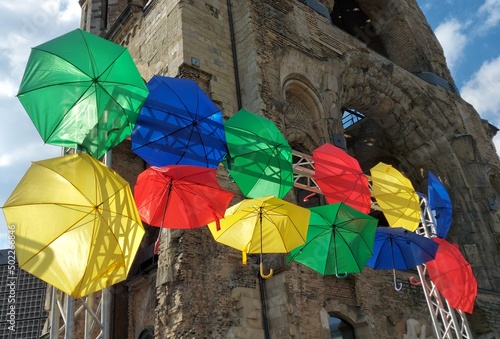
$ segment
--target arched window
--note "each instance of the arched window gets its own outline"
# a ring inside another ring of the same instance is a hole
[[[354,328],[349,323],[338,317],[330,315],[329,320],[330,333],[332,339],[355,339]]]
[[[149,328],[144,329],[140,334],[138,338],[139,339],[154,339],[154,329],[151,327],[147,327]]]

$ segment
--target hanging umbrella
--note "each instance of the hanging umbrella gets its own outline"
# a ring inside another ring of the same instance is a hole
[[[334,275],[341,277],[339,273],[359,273],[373,254],[374,238],[378,220],[355,209],[343,203],[338,203],[310,208],[311,213],[306,243],[291,251],[288,261],[293,260],[307,266],[323,275]]]
[[[312,151],[315,171],[314,177],[326,200],[330,204],[340,202],[344,202],[348,205],[364,213],[369,213],[371,209],[371,197],[367,178],[363,173],[357,160],[338,147],[328,143]]]
[[[174,165],[162,167],[150,167],[139,175],[134,190],[134,196],[142,220],[150,225],[174,229],[190,229],[200,227],[212,222],[217,222],[222,218],[234,194],[223,189],[217,182],[216,169],[185,165]]]
[[[444,239],[438,238],[432,238],[439,246],[435,259],[426,263],[427,271],[430,279],[436,286],[438,290],[447,300],[452,307],[472,314],[474,304],[477,294],[477,282],[472,270],[471,266],[463,256],[459,249],[458,245],[450,243]]]
[[[438,244],[430,239],[402,228],[396,227],[392,228],[386,227],[378,227],[375,236],[375,242],[373,251],[373,255],[368,261],[366,265],[374,269],[392,269],[394,276],[394,288],[399,291],[403,285],[397,286],[395,269],[404,270],[408,270],[435,258]]]
[[[99,158],[130,135],[140,109],[149,93],[127,49],[121,46],[79,29],[77,29],[55,39],[49,41],[32,49],[18,93],[18,97],[44,141],[54,145],[73,148],[80,146],[95,157]]]
[[[444,239],[447,235],[451,225],[452,215],[452,206],[450,198],[444,185],[435,174],[429,171],[428,180],[428,205],[434,216],[436,223],[437,236]]]
[[[66,156],[40,161],[33,163],[5,203],[3,210],[7,223],[15,226],[16,236],[16,255],[20,268],[77,299],[126,279],[130,267],[141,242],[144,232],[129,184],[113,170],[86,154],[74,154]]]
[[[223,125],[223,119],[221,110],[203,91],[193,80],[167,77],[156,75],[148,82],[149,95],[139,115],[132,137],[132,150],[149,164],[153,166],[163,166],[177,164],[216,168],[226,153],[226,142]]]
[[[410,181],[397,170],[390,165],[381,162],[370,170],[372,179],[373,192],[372,193],[383,212],[388,222],[391,227],[402,227],[412,232],[416,230],[420,222],[421,213],[420,209],[419,198]]]
[[[269,120],[245,110],[241,110],[225,122],[224,128],[226,135],[229,155],[225,165],[233,179],[246,197],[255,198],[272,195],[282,199],[293,186],[292,151],[288,143],[275,124]]]
[[[310,211],[306,209],[272,196],[262,197],[263,198],[246,199],[226,210],[224,219],[220,219],[220,231],[215,222],[207,225],[216,241],[242,251],[243,260],[245,264],[247,253],[260,253],[261,267],[261,276],[270,278],[272,271],[267,277],[263,273],[262,253],[286,253],[305,243],[307,233]]]

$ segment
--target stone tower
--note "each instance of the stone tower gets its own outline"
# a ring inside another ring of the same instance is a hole
[[[294,150],[310,154],[313,149],[327,142],[344,145],[350,154],[357,158],[365,172],[380,161],[391,164],[407,176],[418,192],[426,192],[428,170],[438,175],[448,189],[454,208],[452,227],[447,239],[458,245],[473,269],[480,286],[474,312],[468,318],[471,329],[478,338],[500,337],[500,210],[500,162],[491,139],[497,129],[481,119],[473,107],[461,99],[456,90],[441,48],[415,0],[141,0],[79,0],[82,7],[82,28],[128,47],[146,82],[155,74],[194,79],[221,108],[226,119],[242,108],[274,120]],[[113,321],[114,338],[331,338],[329,320],[337,319],[358,338],[408,338],[433,336],[429,313],[422,289],[407,282],[415,272],[397,272],[405,284],[401,293],[393,290],[391,272],[366,269],[345,279],[320,275],[296,263],[286,263],[283,255],[268,255],[276,274],[264,283],[257,278],[257,260],[242,266],[239,252],[215,242],[206,227],[190,231],[163,231],[159,257],[154,256],[151,248],[159,230],[148,226],[148,233],[128,282],[115,287]],[[147,165],[130,152],[130,144],[125,142],[112,152],[114,168],[134,185],[137,175]],[[344,111],[361,113],[364,118],[347,128],[342,122]],[[219,179],[224,188],[239,192],[234,183],[228,181],[221,166]],[[263,326],[261,291],[265,293],[268,324]],[[285,198],[301,204],[303,192],[297,189]]]

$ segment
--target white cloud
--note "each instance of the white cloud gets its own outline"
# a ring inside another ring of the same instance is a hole
[[[2,119],[0,126],[0,206],[4,203],[27,169],[33,161],[54,157],[60,155],[60,148],[44,144],[28,116],[15,96],[17,92],[31,48],[77,28],[80,24],[80,8],[77,0],[25,0],[16,2],[0,1],[0,29],[4,37],[0,41],[0,108]],[[5,248],[7,244],[5,235],[7,230],[4,220],[0,216],[0,248]]]
[[[11,79],[0,79],[0,98],[1,96],[8,97],[12,97],[16,95],[17,91],[17,87],[16,87]]]
[[[494,27],[500,23],[500,0],[486,0],[484,4],[478,9],[478,15],[481,16],[481,30],[486,30]]]
[[[440,24],[435,30],[435,34],[441,45],[444,51],[448,66],[452,72],[461,60],[463,57],[464,50],[468,42],[468,38],[464,32],[467,24],[461,24],[457,19],[453,18]]]
[[[500,55],[495,59],[484,62],[480,68],[465,84],[460,91],[463,99],[472,104],[483,118],[488,120],[494,125],[500,125]]]

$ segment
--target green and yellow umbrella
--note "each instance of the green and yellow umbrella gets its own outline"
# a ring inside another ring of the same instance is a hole
[[[33,163],[5,203],[3,210],[8,225],[14,226],[16,239],[15,248],[19,267],[60,290],[76,298],[85,296],[126,279],[134,258],[145,232],[136,207],[129,184],[110,168],[86,154],[74,154]]]
[[[314,270],[323,275],[335,275],[340,278],[350,273],[358,273],[362,271],[366,263],[372,257],[375,236],[378,220],[351,207],[344,203],[335,203],[337,204],[326,205],[310,208],[311,212],[309,227],[306,243],[291,251],[288,261],[294,260]]]
[[[32,49],[18,93],[18,97],[42,138],[47,143],[58,146],[74,148],[78,146],[95,157],[100,158],[111,148],[130,136],[140,110],[149,92],[126,48],[80,29],[76,29]]]
[[[220,220],[220,227],[219,231],[215,222],[207,225],[216,241],[241,251],[245,263],[247,253],[261,255],[261,275],[266,278],[272,276],[272,270],[269,276],[263,275],[262,258],[262,253],[287,253],[306,242],[310,210],[272,196],[253,199],[246,199],[226,210],[225,217]]]
[[[246,198],[258,198],[271,195],[281,199],[290,191],[294,184],[292,164],[292,149],[278,128],[272,121],[245,110],[241,110],[225,122],[224,127],[228,151],[225,164],[228,171]]]
[[[370,169],[373,189],[372,195],[376,200],[388,222],[390,227],[401,227],[413,232],[419,226],[421,215],[419,198],[410,180],[405,177],[397,170],[390,165],[381,162]]]

